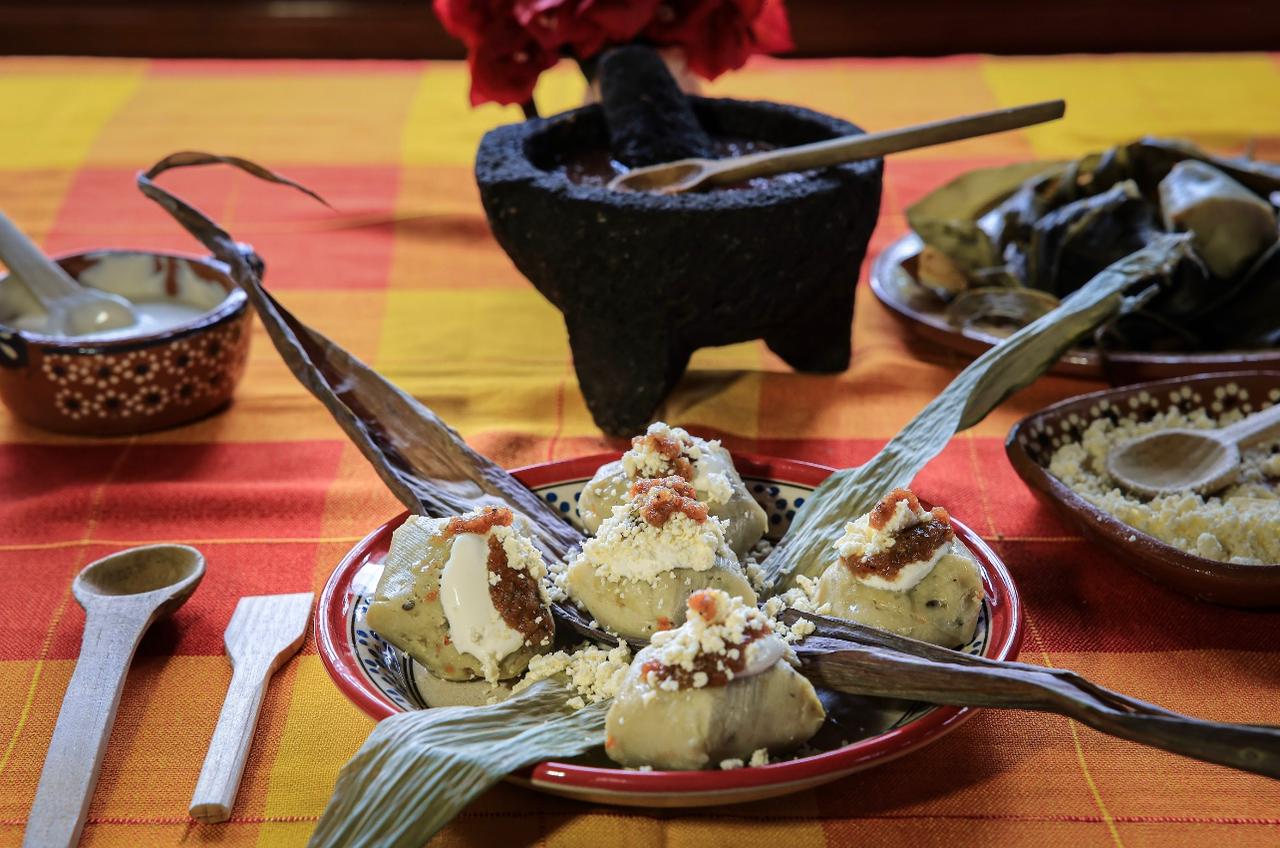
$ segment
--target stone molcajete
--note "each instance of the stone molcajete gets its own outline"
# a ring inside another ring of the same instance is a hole
[[[576,163],[609,167],[610,139],[638,137],[606,122],[605,110],[596,104],[550,117],[497,128],[484,137],[477,156],[476,177],[493,233],[519,270],[564,314],[581,389],[596,423],[609,435],[629,435],[642,429],[683,373],[694,349],[760,338],[796,370],[825,373],[843,371],[849,365],[855,286],[879,209],[882,161],[870,160],[708,192],[666,195],[612,191],[598,180],[569,175]],[[862,132],[848,122],[802,108],[767,102],[688,98],[697,121],[715,142],[782,147]],[[611,85],[603,70],[605,100],[637,95],[625,85]],[[627,166],[651,164],[633,152]]]

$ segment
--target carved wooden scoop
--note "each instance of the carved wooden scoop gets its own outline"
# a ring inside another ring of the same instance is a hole
[[[883,132],[841,137],[808,144],[723,159],[692,158],[634,169],[613,179],[608,186],[611,190],[644,191],[672,194],[784,173],[823,167],[1020,128],[1061,118],[1065,111],[1065,101],[1055,100],[954,118]]]
[[[71,592],[87,613],[81,651],[66,692],[49,747],[25,833],[24,848],[60,848],[78,843],[132,658],[144,633],[154,621],[178,608],[198,586],[205,572],[205,559],[196,549],[180,545],[151,545],[122,551],[89,564],[74,580]]]
[[[1153,432],[1128,441],[1112,449],[1106,459],[1107,471],[1119,485],[1138,494],[1150,497],[1184,491],[1209,494],[1230,484],[1239,473],[1241,462],[1240,449],[1280,434],[1280,403],[1235,423],[1216,430],[1171,429]]]
[[[258,717],[270,677],[302,646],[315,595],[307,593],[244,597],[240,599],[224,636],[226,650],[233,667],[233,677],[189,807],[191,817],[206,824],[226,821],[230,816],[251,746]]]

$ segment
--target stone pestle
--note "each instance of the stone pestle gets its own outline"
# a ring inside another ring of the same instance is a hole
[[[678,86],[660,55],[652,48],[640,45],[612,48],[601,57],[597,69],[603,112],[607,126],[613,158],[627,166],[633,168],[690,158],[716,158],[712,140],[700,124],[686,95]]]

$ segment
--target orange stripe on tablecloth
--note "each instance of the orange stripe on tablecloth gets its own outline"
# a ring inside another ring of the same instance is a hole
[[[1066,717],[1071,734],[1076,756],[1082,775],[1115,844],[1119,848],[1124,847],[1117,827],[1097,786],[1087,764],[1076,721]],[[1038,648],[1044,664],[1051,669],[1055,667],[1046,650],[1033,617],[1029,611],[1024,610],[1024,620]]]
[[[0,758],[0,774],[3,774],[27,722],[48,653],[71,594],[69,580],[53,613],[41,644],[25,699],[13,731]],[[91,496],[85,531],[82,543],[87,547],[78,559],[75,569],[75,574],[85,565],[84,556],[97,524],[99,510],[108,485],[123,466],[125,460],[136,442],[136,437],[131,437],[124,445],[102,481]]]
[[[39,543],[30,543],[0,544],[0,551],[46,550],[73,547],[80,545],[130,547],[134,546],[171,543],[193,545],[191,546],[226,544],[302,544],[353,543],[360,540],[364,536],[341,536],[337,537],[302,537],[296,538],[280,537],[204,538],[194,539],[189,538],[116,540],[103,539],[91,540],[67,540]]]

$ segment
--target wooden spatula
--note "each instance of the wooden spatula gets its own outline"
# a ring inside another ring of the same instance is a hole
[[[189,809],[190,817],[205,823],[223,822],[229,818],[252,741],[257,720],[269,679],[302,645],[314,599],[313,593],[241,597],[224,635],[225,648],[233,668],[233,676]]]

